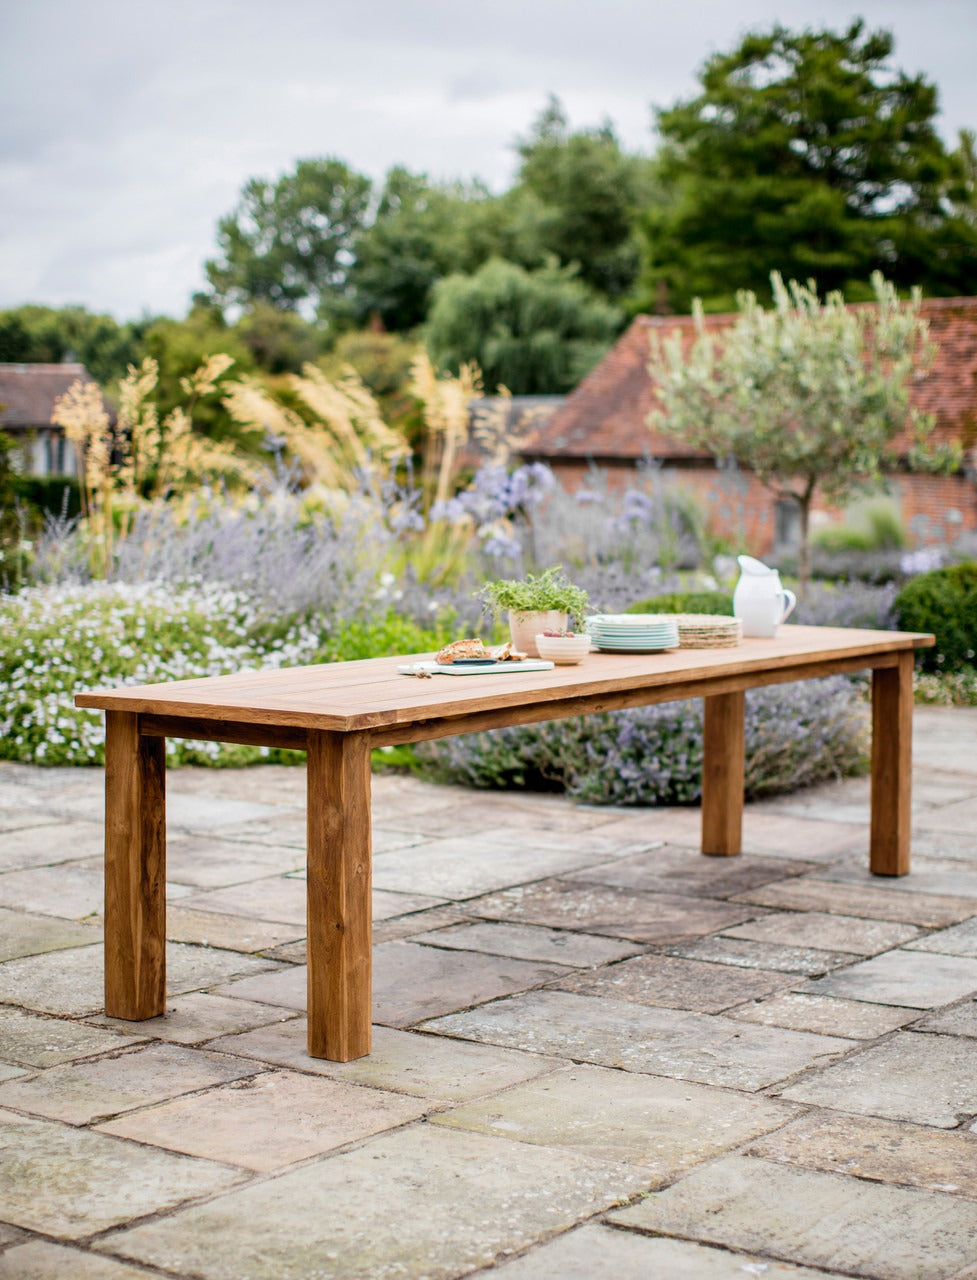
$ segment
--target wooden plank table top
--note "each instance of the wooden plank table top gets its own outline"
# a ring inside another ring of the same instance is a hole
[[[266,725],[339,732],[371,731],[383,738],[397,729],[425,725],[433,719],[466,718],[481,712],[510,711],[573,699],[618,698],[626,706],[629,694],[658,690],[676,700],[721,689],[743,688],[897,663],[897,655],[934,642],[931,636],[915,633],[785,625],[773,639],[745,639],[733,649],[681,649],[650,654],[592,653],[580,664],[543,671],[496,672],[455,677],[436,675],[424,680],[399,674],[398,665],[432,657],[428,654],[404,655],[301,667],[251,671],[222,676],[91,691],[76,696],[78,706],[243,725]]]
[[[702,853],[733,856],[741,850],[744,765],[744,697],[749,688],[869,668],[872,672],[872,770],[869,865],[879,875],[904,875],[909,869],[913,652],[935,642],[924,634],[787,625],[771,639],[746,639],[734,648],[644,653],[591,653],[580,665],[415,679],[396,668],[431,655],[396,656],[78,693],[76,704],[106,711],[105,960],[106,1014],[135,1021],[155,1017],[165,1010],[165,736],[293,747],[307,752],[308,1045],[310,1055],[344,1061],[369,1053],[371,1014],[371,748],[700,696],[704,698]]]

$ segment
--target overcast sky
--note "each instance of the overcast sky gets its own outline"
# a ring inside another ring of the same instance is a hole
[[[126,319],[148,312],[182,315],[214,249],[216,220],[234,207],[242,184],[251,176],[277,177],[305,157],[333,155],[377,179],[395,162],[438,178],[479,177],[500,191],[515,175],[514,140],[526,132],[552,92],[563,100],[574,128],[611,120],[626,148],[652,151],[651,109],[695,92],[697,70],[709,53],[728,50],[749,28],[843,26],[856,14],[896,33],[895,67],[928,76],[940,88],[942,134],[951,143],[960,127],[977,127],[977,0],[799,0],[480,0],[119,0],[0,0],[0,305],[77,303]]]

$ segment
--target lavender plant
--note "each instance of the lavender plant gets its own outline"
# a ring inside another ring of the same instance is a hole
[[[702,702],[695,700],[543,724],[503,729],[425,744],[418,751],[426,771],[444,780],[480,788],[526,787],[559,790],[584,803],[623,805],[696,804],[701,797],[702,745]],[[753,799],[865,770],[867,761],[868,735],[867,709],[857,690],[842,676],[751,691],[746,698],[746,794]]]

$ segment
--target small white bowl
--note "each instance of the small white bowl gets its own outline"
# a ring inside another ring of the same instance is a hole
[[[591,650],[591,640],[589,635],[577,634],[566,636],[549,636],[542,634],[536,634],[535,641],[540,658],[553,662],[558,665],[571,665],[579,663]]]

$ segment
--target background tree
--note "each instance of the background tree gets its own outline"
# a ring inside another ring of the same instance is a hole
[[[474,361],[482,371],[485,389],[490,394],[501,384],[514,394],[557,394],[569,391],[602,358],[620,329],[622,314],[575,279],[573,269],[550,266],[532,273],[502,260],[492,260],[471,276],[452,275],[435,286],[425,341],[435,366],[458,375],[463,364]]]
[[[894,464],[893,440],[909,428],[916,430],[915,460],[920,466],[940,461],[924,447],[933,424],[908,406],[912,377],[929,366],[933,353],[920,312],[920,294],[900,303],[893,285],[876,273],[871,280],[877,306],[849,308],[838,291],[821,301],[812,289],[792,281],[787,288],[775,273],[772,280],[774,307],[766,311],[751,292],[739,295],[739,319],[718,335],[705,329],[701,308],[696,307],[697,338],[687,351],[678,330],[664,340],[653,336],[649,368],[662,409],[648,421],[655,430],[667,432],[722,459],[732,458],[749,469],[780,498],[796,501],[800,512],[800,590],[806,587],[810,570],[809,527],[812,502],[817,493],[840,506],[856,489],[880,485],[885,470]]]
[[[571,131],[565,110],[558,99],[553,96],[518,149],[522,160],[518,177],[518,186],[534,200],[535,230],[542,252],[553,255],[559,263],[577,265],[580,280],[610,299],[619,299],[631,291],[638,274],[640,251],[635,225],[638,208],[648,199],[652,170],[649,159],[624,153],[609,123],[595,129]]]
[[[851,297],[865,296],[864,281],[878,268],[902,288],[918,285],[929,293],[972,291],[977,245],[972,228],[948,209],[945,197],[953,166],[933,124],[938,109],[936,88],[921,76],[911,77],[888,66],[894,39],[885,31],[867,33],[859,20],[841,34],[826,30],[791,33],[778,26],[768,34],[751,34],[731,53],[711,56],[700,73],[702,93],[657,114],[662,139],[661,176],[671,192],[671,203],[648,212],[643,224],[647,252],[642,282],[646,304],[664,282],[673,311],[686,310],[697,295],[708,309],[727,309],[739,287],[767,296],[770,271],[804,280],[814,275],[824,289],[844,288]]]
[[[244,307],[259,301],[281,309],[315,314],[326,291],[342,285],[352,258],[351,247],[354,237],[365,224],[371,193],[371,181],[338,159],[310,159],[298,161],[294,172],[283,175],[274,183],[256,177],[245,184],[236,210],[219,221],[217,233],[219,257],[206,263],[206,273],[218,305]]]
[[[89,373],[99,381],[108,381],[122,377],[128,364],[139,358],[139,326],[118,323],[111,316],[91,313],[81,306],[58,308],[30,304],[0,311],[0,362],[25,363],[60,363],[70,359],[84,364]]]

